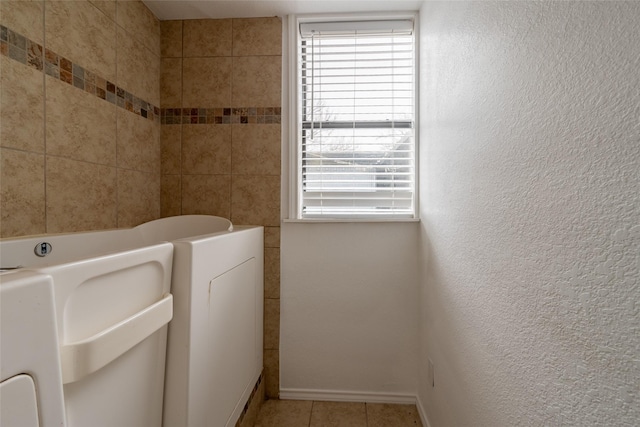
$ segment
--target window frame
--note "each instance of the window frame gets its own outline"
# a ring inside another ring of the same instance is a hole
[[[282,207],[287,209],[283,221],[292,222],[417,222],[419,209],[419,131],[418,127],[419,107],[418,97],[419,91],[419,56],[418,12],[405,12],[387,13],[383,15],[375,14],[331,14],[309,15],[290,15],[283,23],[284,30],[283,47],[283,105],[288,112],[282,123],[287,131],[283,132],[283,159],[289,158],[282,166],[289,171],[283,171],[283,192],[286,196]],[[403,20],[408,18],[414,22],[413,35],[414,89],[413,144],[414,142],[413,211],[412,216],[402,217],[382,214],[364,217],[355,215],[347,216],[330,216],[306,217],[302,216],[302,175],[301,142],[299,138],[302,130],[301,79],[301,72],[298,55],[298,49],[301,43],[300,24],[318,22],[394,20]]]

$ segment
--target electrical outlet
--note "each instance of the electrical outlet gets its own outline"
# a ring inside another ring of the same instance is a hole
[[[428,377],[428,381],[431,386],[431,387],[435,387],[434,367],[433,361],[430,359],[428,359],[428,371],[427,373]]]

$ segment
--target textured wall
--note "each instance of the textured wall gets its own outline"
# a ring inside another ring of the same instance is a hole
[[[426,2],[421,11],[421,82],[422,258],[423,262],[420,402],[426,409],[432,426],[597,425],[633,426],[640,420],[640,274],[640,2]],[[428,384],[426,358],[435,364],[435,388]]]
[[[160,217],[160,117],[159,112],[160,23],[140,1],[25,1],[1,0],[0,5],[0,100],[0,169],[1,205],[0,237],[4,237],[133,226]]]

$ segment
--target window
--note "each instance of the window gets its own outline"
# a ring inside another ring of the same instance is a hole
[[[296,111],[297,175],[297,217],[301,219],[386,219],[415,218],[415,192],[415,72],[413,19],[390,20],[314,22],[297,21],[297,107]]]

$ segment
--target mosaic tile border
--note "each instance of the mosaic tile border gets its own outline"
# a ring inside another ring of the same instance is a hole
[[[273,123],[277,124],[281,124],[281,107],[223,107],[221,108],[165,108],[161,109],[161,124],[269,124]]]
[[[247,401],[244,406],[243,410],[240,416],[235,425],[237,427],[241,425],[249,409],[258,390],[263,379],[263,374],[261,373],[253,388],[253,389]]]
[[[0,26],[0,54],[37,70],[43,71],[50,76],[84,91],[145,118],[160,122],[160,109],[152,104],[137,97],[124,89],[88,70],[66,58],[50,50],[1,24]]]

